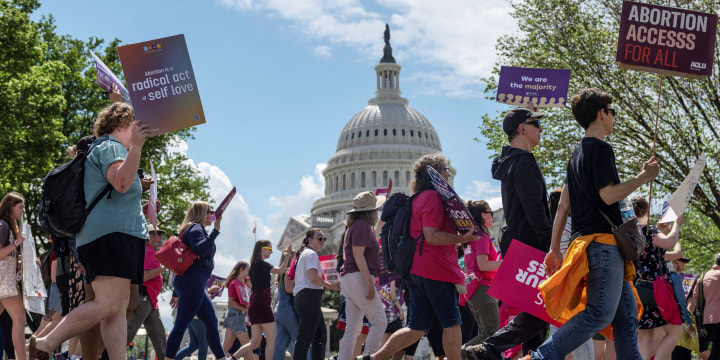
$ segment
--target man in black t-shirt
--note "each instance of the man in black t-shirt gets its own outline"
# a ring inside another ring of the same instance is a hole
[[[571,100],[573,116],[585,130],[585,135],[574,150],[568,163],[566,183],[563,189],[553,229],[551,248],[545,260],[546,269],[553,274],[562,264],[563,258],[560,248],[560,240],[568,214],[572,212],[572,229],[574,241],[587,246],[585,252],[573,257],[573,261],[587,261],[586,285],[587,293],[586,307],[571,318],[535,352],[523,359],[549,359],[562,358],[599,331],[612,324],[616,351],[618,359],[640,359],[637,343],[638,314],[632,284],[625,280],[625,261],[621,256],[612,233],[613,225],[623,224],[618,203],[642,185],[658,176],[659,170],[657,162],[652,158],[643,164],[642,172],[631,180],[621,183],[615,165],[613,148],[603,140],[612,133],[615,120],[615,111],[610,94],[596,88],[586,88],[579,91]],[[606,215],[613,224],[609,223],[602,214]]]

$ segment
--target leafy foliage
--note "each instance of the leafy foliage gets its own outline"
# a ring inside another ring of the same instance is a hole
[[[622,0],[526,0],[513,2],[514,16],[522,33],[501,37],[496,46],[499,58],[491,77],[486,79],[488,99],[493,99],[500,65],[523,67],[571,69],[570,96],[582,87],[599,87],[614,96],[614,104],[618,112],[613,135],[608,138],[614,149],[621,179],[628,179],[639,173],[643,162],[653,155],[653,138],[656,120],[658,130],[655,156],[661,167],[661,173],[654,183],[655,198],[669,195],[677,188],[702,152],[707,152],[708,163],[691,201],[693,221],[687,221],[683,234],[683,243],[689,251],[703,249],[712,253],[718,250],[720,238],[716,236],[720,222],[720,191],[717,180],[720,175],[718,134],[720,130],[720,56],[716,50],[711,76],[701,80],[695,80],[621,69],[616,65],[615,58]],[[548,108],[543,123],[543,141],[534,153],[550,185],[559,186],[564,180],[567,159],[583,134],[582,128],[575,122],[568,108]],[[502,114],[483,116],[481,131],[487,146],[499,154],[507,139],[500,126]],[[720,9],[720,2],[713,0],[685,0],[653,1],[646,2],[712,13]],[[639,190],[647,194],[650,188],[646,186]]]
[[[41,234],[37,219],[38,208],[41,192],[42,178],[53,168],[70,159],[66,152],[67,147],[76,143],[81,137],[92,134],[92,123],[101,109],[109,104],[107,92],[95,83],[95,67],[88,50],[95,52],[118,76],[122,73],[116,49],[121,40],[115,39],[105,46],[103,40],[93,37],[85,41],[57,34],[52,16],[32,22],[29,15],[41,6],[37,0],[0,0],[0,112],[3,116],[4,135],[0,141],[0,186],[0,194],[15,190],[26,197],[26,212],[35,236],[44,248],[46,234]],[[159,216],[160,228],[171,231],[177,229],[191,201],[210,199],[207,182],[189,162],[183,153],[176,151],[187,140],[193,138],[194,128],[149,138],[143,148],[142,168],[149,174],[149,158],[154,161],[159,177],[159,195],[162,206]]]

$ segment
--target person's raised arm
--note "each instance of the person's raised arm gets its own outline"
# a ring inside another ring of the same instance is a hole
[[[284,252],[286,256],[285,257],[280,267],[272,267],[270,271],[270,273],[275,274],[284,274],[287,269],[290,260],[293,256],[294,252],[293,252],[291,247],[289,246]]]
[[[678,245],[679,233],[679,229],[684,222],[684,215],[680,215],[676,220],[673,225],[671,231],[667,235],[661,232],[657,234],[653,237],[653,245],[660,247],[664,249],[669,249],[674,248],[677,243]],[[679,258],[682,254],[680,251],[680,256],[676,257]]]
[[[558,205],[552,230],[551,245],[548,253],[545,258],[544,264],[549,274],[552,274],[559,269],[563,261],[563,256],[560,247],[563,232],[565,228],[570,211],[569,192],[567,184],[565,184],[562,189],[561,196]]]
[[[125,160],[115,162],[110,165],[106,173],[106,178],[116,191],[123,193],[127,192],[133,183],[137,175],[142,148],[146,139],[150,133],[148,125],[140,125],[140,121],[136,121],[128,126],[132,126],[132,141]]]
[[[659,173],[659,165],[653,156],[648,161],[644,162],[641,172],[631,180],[617,184],[609,184],[603,187],[598,191],[601,198],[606,205],[610,205],[616,203],[625,198],[642,185],[656,178]]]

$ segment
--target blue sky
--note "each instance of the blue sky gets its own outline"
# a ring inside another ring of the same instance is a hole
[[[218,203],[234,184],[239,194],[227,210],[218,244],[215,274],[225,277],[236,260],[249,258],[253,242],[252,226],[257,221],[258,237],[277,241],[290,215],[308,214],[313,201],[322,196],[324,183],[320,172],[335,152],[338,137],[345,124],[375,96],[375,66],[382,56],[384,23],[390,24],[394,57],[401,66],[400,87],[404,97],[435,126],[445,153],[458,171],[454,188],[464,198],[491,200],[492,206],[499,207],[499,183],[490,178],[490,152],[473,138],[482,136],[478,128],[482,114],[503,111],[509,107],[484,99],[482,77],[487,77],[496,59],[493,45],[499,35],[517,32],[508,3],[501,0],[375,0],[301,0],[129,1],[119,2],[66,0],[45,2],[33,16],[53,14],[59,33],[85,40],[94,35],[107,41],[116,38],[127,44],[179,34],[185,35],[207,121],[197,129],[196,138],[176,148],[185,152],[202,173],[210,177],[211,193]],[[168,308],[162,310],[168,327]]]

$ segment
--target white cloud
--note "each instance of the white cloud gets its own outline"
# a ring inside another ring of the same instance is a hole
[[[302,177],[300,181],[301,190],[296,194],[285,196],[271,196],[268,200],[269,203],[280,208],[279,210],[268,217],[269,227],[278,231],[283,231],[290,217],[300,214],[308,214],[313,202],[324,195],[325,180],[321,172],[327,167],[327,164],[316,164],[314,174]],[[272,239],[273,242],[278,239]]]
[[[414,70],[407,79],[420,82],[429,93],[455,97],[480,96],[484,87],[479,78],[489,76],[496,59],[494,47],[498,36],[517,31],[517,25],[510,15],[513,7],[505,0],[448,0],[444,1],[428,0],[376,0],[384,11],[380,13],[369,10],[367,3],[359,0],[218,0],[220,5],[240,11],[255,11],[272,16],[278,16],[288,21],[288,26],[321,45],[329,43],[355,49],[363,58],[376,60],[384,45],[381,37],[385,22],[390,23],[394,55],[399,63],[414,61],[427,65],[428,69]],[[319,45],[313,45],[317,56],[324,56],[323,52],[318,52]]]
[[[313,51],[317,56],[324,58],[332,58],[332,48],[329,46],[322,45],[314,48]]]
[[[489,183],[491,182],[473,180],[470,186],[465,187],[461,196],[465,201],[470,200],[486,200],[492,209],[495,210],[502,208],[501,187],[499,183]]]

